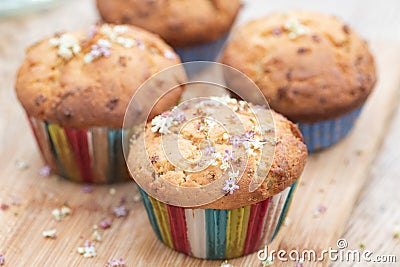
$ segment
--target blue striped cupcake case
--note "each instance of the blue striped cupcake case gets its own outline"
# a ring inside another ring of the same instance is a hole
[[[228,36],[228,34],[215,41],[202,44],[188,47],[178,48],[175,49],[176,53],[180,56],[182,62],[199,61],[215,61],[226,41]]]
[[[145,207],[148,214],[149,220],[156,235],[161,241],[169,247],[178,251],[194,257],[205,259],[215,260],[228,259],[243,256],[254,252],[272,241],[283,222],[296,184],[294,184],[280,193],[256,204],[231,210],[201,209],[184,208],[169,205],[156,200],[140,189]]]
[[[324,149],[336,143],[345,137],[350,131],[353,127],[357,118],[361,112],[361,108],[360,108],[338,118],[330,120],[308,124],[302,123],[298,123],[298,126],[303,136],[305,144],[306,144],[309,152],[316,152]]]

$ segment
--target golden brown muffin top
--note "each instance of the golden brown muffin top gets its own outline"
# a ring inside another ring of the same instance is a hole
[[[306,162],[307,150],[302,140],[301,134],[295,125],[279,114],[259,106],[248,105],[243,101],[237,101],[229,97],[213,98],[220,102],[224,105],[212,105],[205,101],[195,105],[191,104],[176,112],[162,114],[154,118],[146,127],[144,132],[136,133],[131,142],[128,164],[131,174],[139,184],[152,196],[159,195],[161,201],[168,203],[175,203],[180,200],[199,197],[192,191],[178,191],[165,185],[169,183],[179,188],[203,188],[217,182],[216,191],[209,191],[205,198],[211,197],[220,194],[221,198],[214,198],[207,204],[202,204],[200,208],[227,209],[232,209],[260,202],[284,190],[300,177]],[[174,141],[177,141],[177,147],[183,159],[179,163],[174,156],[174,151],[169,148]],[[257,175],[264,172],[264,176],[260,177],[258,181],[260,185],[254,192],[248,191]],[[232,109],[233,115],[223,123],[219,123],[226,114],[224,110],[227,106]],[[261,114],[266,114],[268,119],[257,125],[256,118]],[[145,149],[138,149],[138,145],[145,142]],[[201,119],[196,115],[202,115]],[[179,165],[186,160],[185,164]]]
[[[16,83],[16,92],[18,97],[28,114],[36,118],[75,128],[83,128],[95,126],[106,126],[121,129],[126,108],[132,96],[139,86],[151,76],[165,68],[180,63],[179,58],[172,49],[157,36],[134,26],[104,24],[95,26],[86,32],[82,31],[59,33],[50,38],[45,39],[29,47],[26,52],[26,57],[18,71]],[[169,98],[160,103],[160,109],[165,110],[176,104],[181,92],[176,90],[174,94],[170,94]]]
[[[312,12],[300,11],[294,11],[285,13],[276,13],[260,19],[255,20],[239,28],[223,52],[222,62],[234,67],[248,75],[260,88],[267,99],[271,107],[295,122],[314,122],[334,118],[355,109],[363,104],[373,88],[376,81],[376,77],[374,61],[366,43],[348,26],[335,17]]]
[[[97,7],[102,17],[106,22],[130,24],[138,26],[158,34],[174,47],[183,47],[213,41],[219,38],[228,32],[234,21],[241,5],[240,0],[145,0],[97,0]]]

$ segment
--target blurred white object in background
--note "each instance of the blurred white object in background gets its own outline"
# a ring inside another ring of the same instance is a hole
[[[29,12],[31,12],[50,7],[60,2],[62,2],[62,0],[0,0],[0,17],[8,16],[17,15]]]

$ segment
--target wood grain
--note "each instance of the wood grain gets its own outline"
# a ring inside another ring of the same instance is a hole
[[[203,261],[184,256],[167,248],[157,240],[151,229],[142,205],[133,200],[137,193],[133,184],[115,185],[116,195],[109,195],[110,186],[96,186],[91,194],[81,193],[81,186],[54,177],[46,178],[38,176],[42,163],[27,122],[12,90],[16,69],[23,56],[23,50],[29,44],[56,31],[89,26],[98,18],[92,1],[72,1],[67,5],[35,15],[29,15],[0,22],[0,165],[0,203],[11,204],[16,199],[20,199],[21,204],[0,212],[0,253],[5,254],[7,266],[103,266],[107,260],[124,257],[129,266],[219,266],[220,262]],[[373,49],[377,57],[380,74],[378,85],[355,128],[347,139],[328,151],[311,156],[289,214],[291,223],[281,231],[271,248],[309,248],[320,250],[334,244],[338,237],[345,237],[352,248],[357,248],[360,242],[366,242],[366,247],[382,254],[397,254],[400,261],[399,241],[391,238],[395,225],[400,223],[398,188],[400,184],[399,148],[400,110],[391,126],[391,120],[399,100],[400,76],[400,46],[374,42]],[[341,4],[331,0],[325,2],[306,0],[301,5],[339,14],[355,25],[369,38],[381,38],[400,41],[400,34],[392,24],[399,22],[398,1],[386,1],[386,7],[377,6],[375,1],[354,0]],[[93,224],[97,224],[106,217],[113,217],[111,209],[119,204],[122,197],[126,197],[130,212],[128,218],[115,218],[110,229],[101,232],[104,241],[95,245],[99,256],[86,260],[75,251],[91,236]],[[240,22],[273,10],[297,6],[289,1],[272,1],[262,5],[260,0],[247,1]],[[73,210],[73,214],[60,222],[56,222],[51,215],[52,210],[66,202]],[[261,266],[255,254],[229,261],[236,266]],[[42,238],[42,231],[56,227],[58,236],[54,241]],[[327,207],[326,212],[317,216],[312,215],[319,204]],[[28,169],[17,169],[17,160],[29,163]],[[359,6],[365,7],[365,21],[359,16]],[[293,266],[293,263],[277,263],[273,266]],[[384,145],[381,151],[379,146],[384,140]],[[343,262],[333,266],[346,266]],[[304,266],[315,266],[307,262]]]

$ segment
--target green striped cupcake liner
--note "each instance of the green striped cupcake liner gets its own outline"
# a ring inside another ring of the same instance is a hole
[[[148,214],[149,220],[154,231],[159,240],[169,247],[178,251],[197,258],[216,260],[230,259],[246,255],[254,252],[271,242],[275,237],[284,221],[288,209],[297,183],[295,183],[278,194],[256,204],[230,210],[204,209],[183,208],[166,204],[155,199],[150,196],[144,191],[140,189],[144,205]]]
[[[74,129],[60,126],[56,124],[38,119],[28,116],[29,121],[45,163],[51,167],[53,172],[68,180],[84,183],[113,183],[131,180],[129,174],[125,161],[123,153],[122,142],[123,133],[122,129],[113,129],[105,127],[93,127],[86,129]]]

